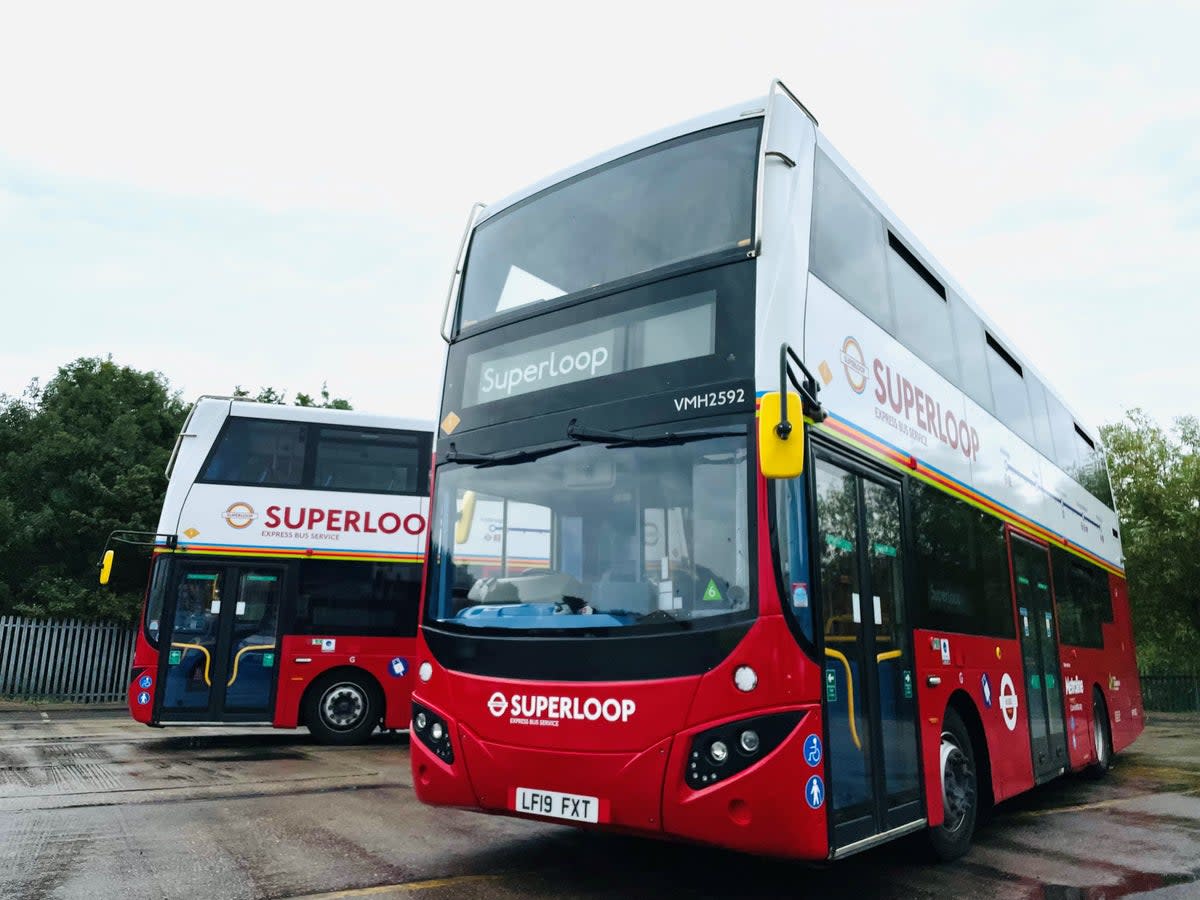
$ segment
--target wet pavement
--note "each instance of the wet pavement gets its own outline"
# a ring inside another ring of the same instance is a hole
[[[966,858],[949,866],[925,863],[919,838],[906,839],[828,867],[811,867],[700,848],[422,807],[411,794],[406,737],[381,734],[363,748],[315,746],[306,734],[263,729],[155,730],[130,722],[122,712],[45,708],[0,708],[0,898],[286,898],[496,898],[541,897],[632,898],[695,897],[1016,898],[1044,900],[1113,900],[1120,897],[1200,898],[1200,717],[1154,716],[1143,737],[1101,784],[1067,777],[1000,806]]]

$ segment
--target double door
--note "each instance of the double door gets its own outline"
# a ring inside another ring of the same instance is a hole
[[[1058,638],[1052,598],[1052,584],[1049,551],[1046,547],[1010,532],[1009,536],[1014,594],[1016,599],[1018,632],[1021,644],[1028,720],[1035,782],[1041,783],[1062,773],[1068,764],[1063,702],[1063,687],[1059,682]]]
[[[240,562],[177,562],[170,578],[163,613],[156,718],[161,722],[269,721],[272,715],[278,656],[278,625],[285,573],[283,565],[249,565]]]
[[[922,821],[912,638],[905,599],[905,556],[903,548],[901,483],[841,457],[818,452],[814,467],[818,577],[823,625],[824,683],[828,755],[826,770],[829,781],[828,797],[835,853],[880,835],[915,826]]]

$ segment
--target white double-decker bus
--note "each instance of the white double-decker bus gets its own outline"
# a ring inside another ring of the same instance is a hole
[[[304,724],[321,740],[346,743],[362,741],[377,727],[407,728],[412,657],[426,535],[432,425],[414,420],[327,409],[282,406],[204,396],[192,407],[172,455],[128,694],[132,717],[148,724],[266,723],[285,728]]]
[[[813,859],[837,858],[921,828],[944,858],[965,852],[980,808],[1073,769],[1102,773],[1142,729],[1141,708],[1116,516],[1099,439],[837,152],[793,93],[775,81],[767,97],[687,122],[602,154],[471,215],[448,302],[444,336],[449,343],[439,429],[414,714],[413,786],[425,802],[698,840],[755,852]],[[541,561],[483,571],[473,546],[485,505],[492,542],[515,547],[536,527]]]

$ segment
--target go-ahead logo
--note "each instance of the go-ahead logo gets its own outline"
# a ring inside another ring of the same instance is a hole
[[[634,700],[612,698],[602,699],[591,697],[585,699],[557,696],[513,694],[509,699],[504,693],[497,691],[487,701],[488,710],[497,718],[507,715],[521,724],[556,724],[561,720],[581,720],[590,721],[627,722],[637,709]]]
[[[235,502],[228,507],[222,516],[230,527],[241,530],[249,526],[256,519],[256,513],[252,506],[244,502]]]

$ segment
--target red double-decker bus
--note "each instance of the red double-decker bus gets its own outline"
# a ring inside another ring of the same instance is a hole
[[[407,729],[426,525],[432,428],[424,423],[346,411],[281,406],[205,396],[192,407],[168,467],[169,481],[156,537],[151,535],[153,560],[128,690],[128,706],[135,720],[151,725],[269,724],[283,729],[306,725],[317,739],[332,743],[361,743],[377,728]],[[117,541],[138,542],[139,535],[117,534]],[[102,582],[113,562],[107,550]]]
[[[965,853],[981,809],[1069,771],[1103,773],[1143,727],[1117,519],[1097,433],[1085,425],[830,145],[801,103],[777,81],[767,96],[616,148],[471,216],[449,300],[444,335],[449,343],[438,436],[412,744],[413,785],[423,802],[691,840],[758,853],[816,860],[838,858],[921,829],[943,859]],[[513,561],[476,558],[479,529]]]

